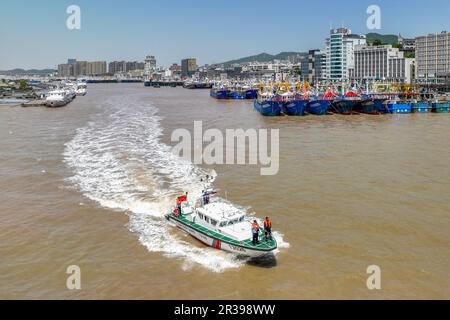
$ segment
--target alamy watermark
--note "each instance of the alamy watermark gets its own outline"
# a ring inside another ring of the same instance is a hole
[[[370,30],[380,30],[381,28],[381,10],[380,6],[376,5],[370,5],[367,9],[366,13],[370,15],[367,19],[367,28]]]
[[[70,30],[80,30],[81,28],[81,10],[79,6],[77,5],[71,5],[67,7],[66,12],[69,15],[66,21],[66,27]]]
[[[369,273],[370,275],[366,282],[367,288],[370,290],[381,290],[381,269],[379,266],[375,265],[369,265],[366,271],[368,275]]]
[[[81,290],[81,270],[79,266],[75,265],[71,265],[67,267],[66,272],[69,276],[66,281],[66,285],[67,289],[72,290]]]
[[[225,137],[221,130],[217,129],[209,129],[203,132],[203,125],[202,121],[194,121],[194,135],[193,138],[190,131],[186,129],[177,129],[172,132],[171,139],[171,143],[179,143],[171,149],[174,154],[194,163],[194,164],[221,165],[225,164],[230,165],[234,164],[243,165],[261,165],[260,174],[264,176],[276,175],[279,170],[279,129],[246,129],[225,129]],[[209,143],[205,148],[203,143]],[[269,146],[269,138],[270,140],[270,149]]]

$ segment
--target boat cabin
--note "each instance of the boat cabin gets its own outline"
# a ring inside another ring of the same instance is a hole
[[[241,241],[251,238],[251,226],[245,218],[246,217],[245,212],[238,208],[227,203],[219,202],[213,202],[203,207],[197,208],[196,211],[195,223],[203,226],[214,231],[231,237]]]

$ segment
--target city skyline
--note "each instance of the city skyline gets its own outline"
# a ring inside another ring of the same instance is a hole
[[[271,3],[264,1],[248,1],[234,5],[232,1],[216,1],[195,9],[184,2],[176,0],[166,2],[158,1],[153,2],[135,1],[130,4],[103,1],[89,2],[84,0],[74,2],[62,1],[57,4],[48,1],[36,3],[19,3],[4,0],[0,5],[0,36],[5,50],[0,50],[0,70],[19,68],[30,69],[54,68],[71,57],[88,61],[143,61],[147,54],[155,55],[159,65],[168,66],[185,58],[196,57],[199,65],[217,63],[265,52],[273,54],[283,51],[306,51],[310,49],[322,49],[330,27],[347,26],[360,35],[372,32],[384,34],[401,34],[407,37],[415,37],[450,29],[446,15],[450,10],[450,2],[431,0],[426,9],[417,2],[400,3],[384,0],[374,3],[381,7],[382,26],[381,30],[369,30],[366,25],[368,15],[365,9],[374,2],[349,0],[338,3],[329,2],[325,7],[323,3],[308,3],[301,1],[286,1],[279,7],[280,15],[274,15]],[[81,7],[81,30],[69,30],[66,26],[67,15],[66,10],[71,3]],[[239,8],[226,16],[221,9],[226,3],[228,8]]]

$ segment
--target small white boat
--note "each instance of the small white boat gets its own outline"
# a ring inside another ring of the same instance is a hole
[[[61,107],[66,105],[74,99],[75,95],[74,91],[60,89],[56,89],[56,90],[49,91],[46,97],[45,101],[47,106],[50,107]]]
[[[87,94],[87,83],[83,81],[79,81],[78,83],[77,81],[76,95],[81,96],[83,96]]]
[[[258,243],[253,243],[252,228],[252,224],[255,218],[247,216],[246,212],[234,206],[222,199],[213,199],[214,192],[210,187],[206,192],[208,200],[206,204],[202,199],[195,204],[183,199],[171,212],[166,215],[166,219],[173,223],[178,227],[203,243],[214,248],[234,253],[241,256],[256,257],[261,257],[277,249],[277,241],[271,236],[265,240],[264,231],[260,230]],[[257,220],[260,227],[264,224],[261,220]]]

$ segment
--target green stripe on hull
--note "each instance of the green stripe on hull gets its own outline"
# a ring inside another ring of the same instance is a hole
[[[257,245],[253,245],[252,240],[250,239],[242,241],[238,241],[223,235],[215,232],[202,226],[192,222],[182,216],[178,217],[170,213],[169,218],[183,223],[200,232],[204,233],[213,238],[218,239],[223,242],[253,250],[271,251],[277,248],[277,242],[273,239],[266,242],[264,239]]]

